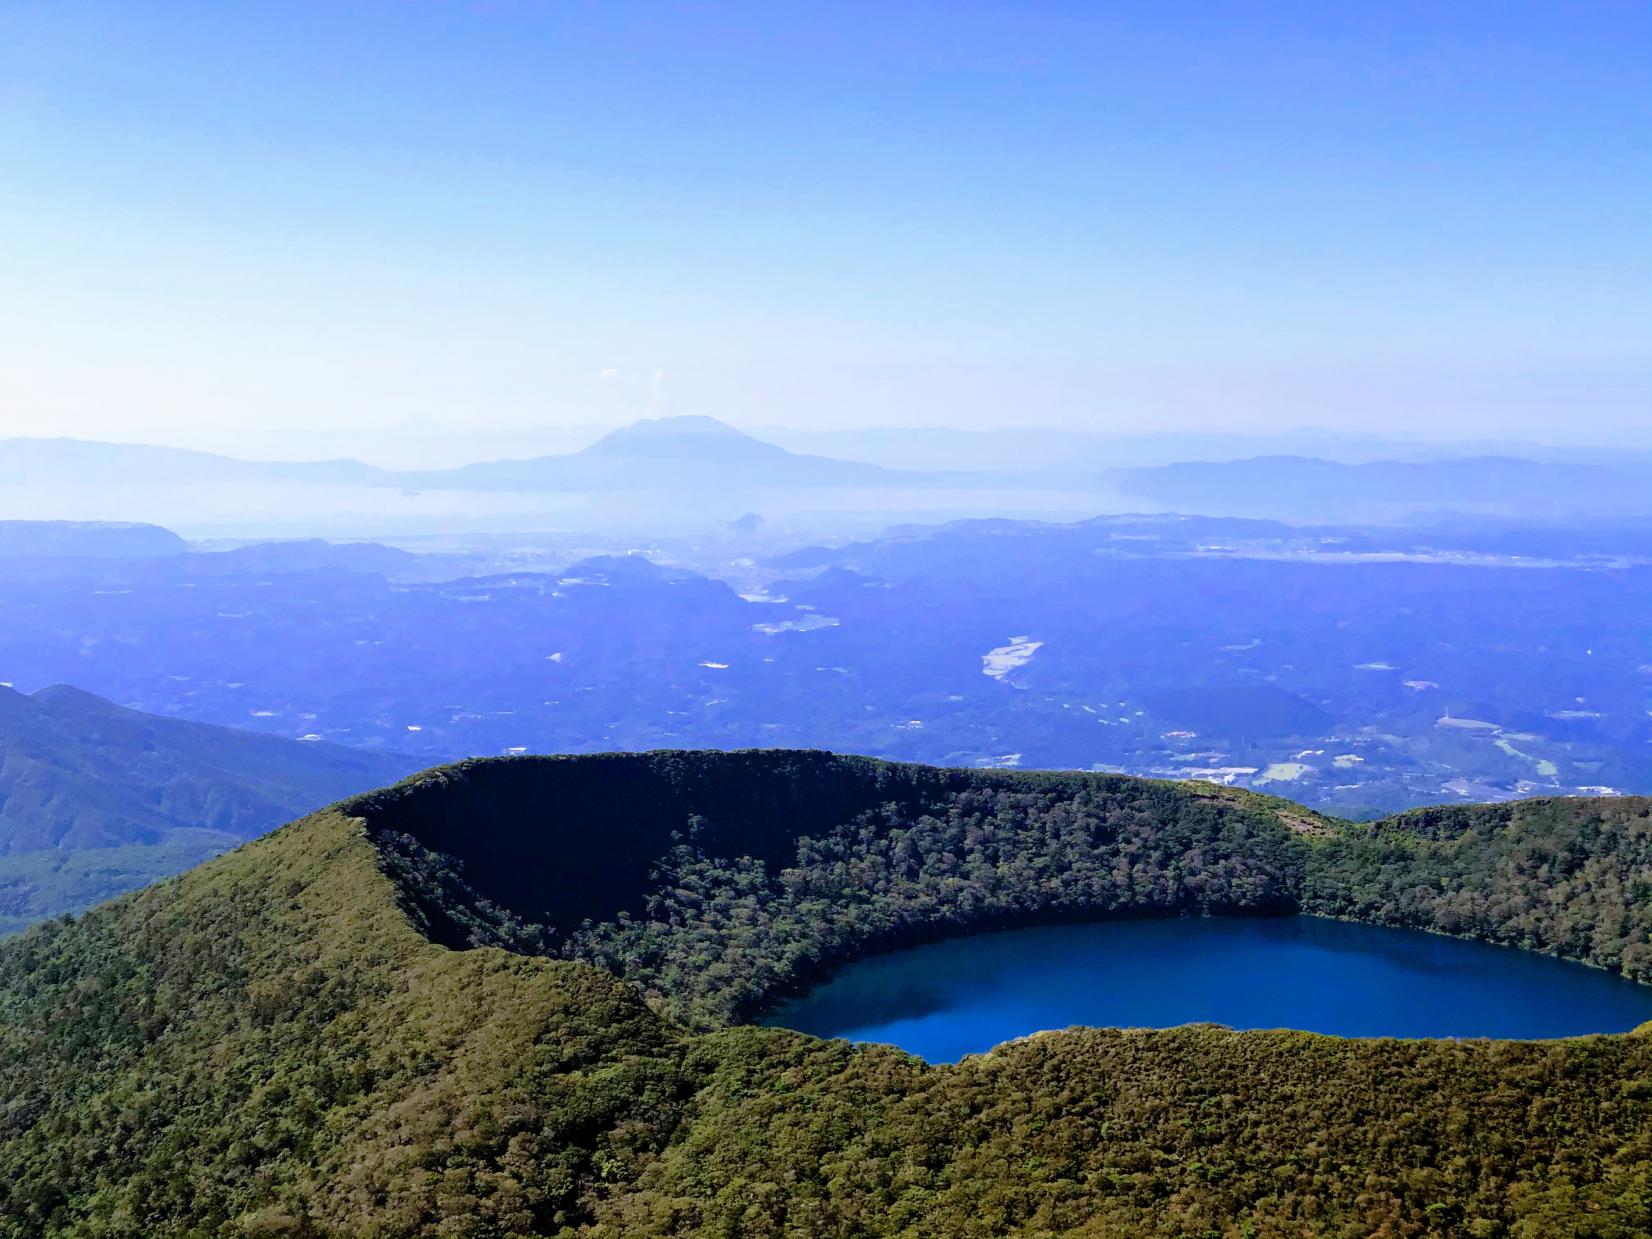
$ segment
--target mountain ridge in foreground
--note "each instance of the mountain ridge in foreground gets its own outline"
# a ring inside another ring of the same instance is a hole
[[[1217,1027],[1044,1033],[951,1066],[739,1022],[788,987],[889,942],[1046,918],[1307,911],[1463,934],[1573,956],[1646,980],[1652,800],[1555,800],[1424,811],[1356,826],[1252,793],[1107,775],[974,772],[773,750],[496,759],[438,769],[312,815],[184,875],[0,946],[0,1235],[161,1235],[1329,1235],[1626,1236],[1646,1234],[1652,1202],[1652,1037],[1636,1034],[1538,1042],[1353,1041],[1293,1032],[1239,1033]]]

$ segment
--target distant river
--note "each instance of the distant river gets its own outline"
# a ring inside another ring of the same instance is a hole
[[[1543,1038],[1628,1030],[1652,1018],[1652,989],[1597,970],[1515,949],[1311,917],[1134,920],[987,933],[860,960],[809,993],[771,1013],[763,1022],[826,1037],[891,1043],[932,1062],[949,1062],[1035,1031],[1073,1026],[1162,1027],[1208,1021],[1243,1029],[1292,1028],[1346,1036]]]

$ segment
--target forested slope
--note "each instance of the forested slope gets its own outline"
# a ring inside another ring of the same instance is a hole
[[[1109,776],[950,772],[802,752],[513,759],[450,767],[304,820],[181,877],[0,946],[0,1235],[609,1235],[1568,1236],[1637,1237],[1652,1231],[1652,1037],[1628,1034],[1543,1043],[1365,1041],[1208,1028],[1048,1033],[942,1068],[899,1054],[733,1023],[780,990],[877,944],[1010,922],[1101,915],[1318,910],[1475,933],[1638,970],[1644,966],[1652,804],[1632,799],[1454,810],[1356,828],[1262,797]]]
[[[294,740],[139,712],[64,684],[26,695],[0,685],[0,855],[54,848],[68,850],[165,843],[177,831],[212,831],[228,843],[239,842],[314,808],[408,772],[417,762],[397,755]]]
[[[0,685],[0,933],[14,931],[42,917],[80,908],[185,868],[320,805],[397,777],[417,764],[412,758],[270,736],[142,713],[68,686],[57,685],[26,695]]]

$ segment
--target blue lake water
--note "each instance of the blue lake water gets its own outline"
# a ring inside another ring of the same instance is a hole
[[[990,933],[931,944],[858,961],[805,995],[773,1011],[763,1022],[826,1037],[891,1043],[932,1062],[949,1062],[1035,1031],[1073,1026],[1162,1027],[1209,1021],[1240,1028],[1289,1028],[1349,1036],[1543,1038],[1628,1030],[1652,1018],[1652,989],[1605,972],[1520,950],[1312,917],[1116,921]]]

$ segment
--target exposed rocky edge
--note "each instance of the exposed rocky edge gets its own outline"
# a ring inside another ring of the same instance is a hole
[[[684,755],[464,765],[313,816],[162,884],[0,945],[0,1236],[360,1239],[539,1236],[1082,1236],[1093,1239],[1476,1235],[1485,1239],[1628,1239],[1652,1233],[1652,1037],[1630,1034],[1545,1042],[1347,1040],[1285,1032],[1079,1030],[1030,1038],[952,1066],[746,1024],[693,1035],[600,968],[540,955],[620,920],[622,881],[674,847],[744,861],[729,866],[738,878],[787,857],[748,849],[738,805],[796,814],[794,858],[805,836],[850,865],[900,859],[901,795],[956,797],[971,859],[1032,829],[1057,842],[1080,839],[1079,791],[1130,816],[1114,836],[1158,849],[1161,831],[1242,845],[1158,879],[1144,861],[1138,890],[1199,894],[1210,871],[1266,894],[1297,869],[1253,867],[1250,858],[1305,856],[1300,891],[1349,893],[1347,873],[1395,895],[1395,917],[1456,914],[1561,944],[1552,929],[1582,919],[1565,898],[1607,915],[1620,888],[1635,900],[1597,941],[1603,953],[1644,943],[1646,801],[1562,802],[1487,810],[1423,826],[1334,827],[1341,850],[1269,820],[1271,801],[1204,796],[1174,785],[925,771],[813,754]],[[710,891],[717,941],[737,946],[735,904],[776,909],[762,885]],[[642,821],[647,793],[678,807],[692,791],[703,822]],[[538,871],[499,886],[499,874],[567,861],[550,897],[523,903]],[[448,949],[486,930],[516,949]],[[569,929],[568,908],[615,918]],[[976,821],[968,797],[1003,802]],[[1515,912],[1540,877],[1546,898]],[[839,780],[860,790],[823,803]],[[611,868],[577,865],[612,853]]]
[[[485,898],[496,911],[476,913],[483,922],[501,913],[541,928],[558,942],[583,924],[641,909],[661,861],[684,841],[717,856],[749,856],[776,868],[792,861],[800,838],[826,835],[873,808],[888,805],[904,816],[940,804],[983,779],[981,774],[809,751],[752,750],[736,752],[673,751],[473,760],[419,774],[390,788],[346,801],[340,809],[364,819],[375,839],[402,834],[448,859],[469,889]],[[405,879],[413,870],[395,859],[397,844],[386,847],[389,870]],[[409,885],[406,890],[415,903],[429,903]],[[457,939],[438,939],[455,946],[467,944],[462,930]],[[435,933],[454,933],[436,917]]]
[[[435,940],[450,946],[488,945],[587,960],[635,982],[673,1019],[703,1029],[739,1022],[834,967],[871,951],[985,929],[1108,917],[1311,912],[1520,945],[1652,980],[1652,800],[1542,800],[1418,811],[1375,824],[1338,823],[1283,800],[1240,791],[1111,775],[945,770],[815,752],[752,751],[510,759],[459,764],[351,802],[368,823],[408,905]]]

